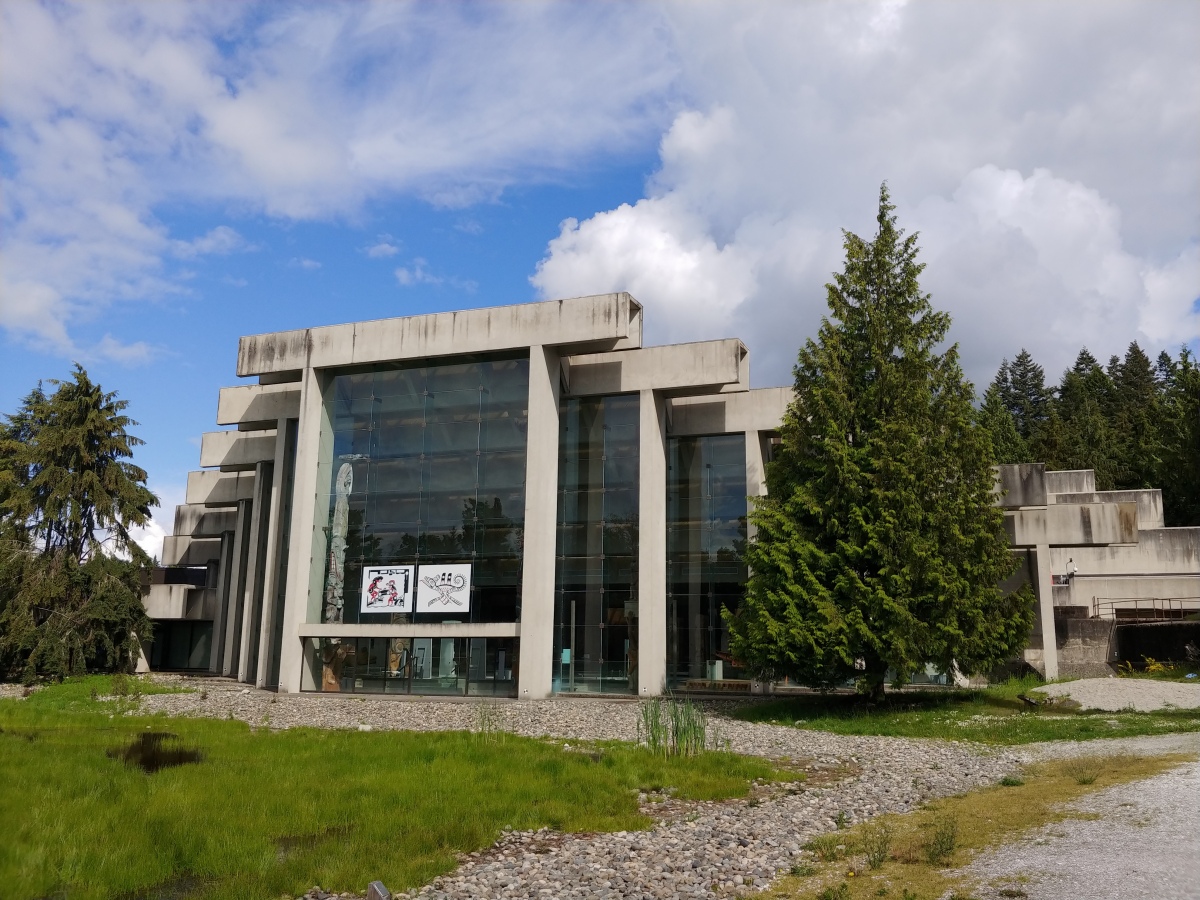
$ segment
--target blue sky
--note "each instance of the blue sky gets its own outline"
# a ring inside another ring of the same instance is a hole
[[[170,520],[203,431],[213,429],[217,387],[232,383],[238,335],[352,320],[628,289],[646,305],[650,342],[741,336],[751,348],[757,385],[785,383],[793,356],[823,314],[823,285],[840,261],[841,228],[869,232],[879,183],[888,179],[904,226],[921,231],[926,286],[952,315],[969,376],[986,382],[1002,358],[1026,346],[1055,374],[1086,344],[1102,360],[1135,339],[1152,351],[1196,343],[1200,332],[1200,5],[1189,0],[1140,2],[610,3],[51,3],[0,1],[0,411],[11,411],[38,379],[65,376],[73,359],[129,401],[146,445],[138,455],[165,504],[149,544]]]

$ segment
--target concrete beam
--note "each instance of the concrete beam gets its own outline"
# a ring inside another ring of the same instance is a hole
[[[1057,599],[1057,592],[1062,588],[1056,587],[1056,605],[1066,605],[1090,607],[1097,601],[1104,602],[1126,600],[1172,599],[1200,599],[1200,573],[1188,575],[1153,575],[1093,576],[1077,575],[1065,589],[1068,593],[1066,599],[1061,602]]]
[[[363,322],[243,337],[239,341],[237,375],[242,376],[417,358],[519,349],[536,345],[593,347],[597,350],[636,347],[641,343],[641,306],[628,293],[613,293],[569,299]]]
[[[1013,510],[1005,512],[1005,525],[1012,546],[1032,546],[1042,544],[1057,546],[1074,545],[1081,546],[1134,543],[1138,541],[1137,508],[1134,502],[1068,505],[1052,505],[1047,507]]]
[[[164,538],[161,565],[166,566],[204,566],[220,557],[220,538],[193,538],[189,536],[168,536]]]
[[[994,491],[997,497],[996,504],[1008,510],[1023,507],[1041,507],[1047,504],[1045,463],[1026,463],[1024,464],[1001,465],[993,468],[995,479]]]
[[[222,472],[252,471],[257,463],[274,459],[276,439],[276,431],[257,432],[223,431],[205,433],[202,437],[201,452],[201,467],[220,467]]]
[[[1140,489],[1138,490],[1072,493],[1051,494],[1050,499],[1054,504],[1074,505],[1096,503],[1135,502],[1137,506],[1138,529],[1165,528],[1162,494],[1161,489]]]
[[[155,584],[150,586],[150,591],[143,599],[143,604],[149,618],[156,620],[176,620],[209,621],[214,619],[219,599],[216,591],[184,585]]]
[[[202,505],[210,508],[225,507],[235,507],[240,501],[252,499],[254,486],[254,474],[250,472],[193,471],[188,473],[185,502],[190,505]]]
[[[396,638],[400,637],[423,638],[458,637],[521,637],[521,623],[494,623],[354,624],[335,624],[303,623],[298,626],[298,636],[302,639],[325,637],[349,638],[356,637]]]
[[[237,425],[241,431],[275,429],[278,419],[299,418],[301,387],[296,382],[270,385],[254,384],[222,388],[219,393],[217,425]]]
[[[211,509],[203,504],[181,504],[176,507],[173,535],[178,536],[205,537],[220,537],[223,532],[235,530],[236,524],[236,508]]]
[[[1111,575],[1187,575],[1200,574],[1200,527],[1183,528],[1146,529],[1137,531],[1137,543],[1131,546],[1057,548],[1052,551],[1052,565],[1056,573],[1064,573],[1067,559],[1073,558],[1080,575],[1092,576]]]
[[[739,340],[729,339],[593,354],[572,355],[563,361],[570,396],[591,396],[654,390],[671,394],[710,393],[721,391],[747,391],[750,384],[747,349]]]
[[[1046,471],[1045,476],[1046,492],[1050,494],[1088,493],[1096,491],[1094,470],[1088,469],[1072,470]]]
[[[792,387],[772,387],[751,390],[739,393],[700,396],[672,399],[669,404],[669,434],[673,437],[751,432],[778,431],[788,407],[795,395]]]

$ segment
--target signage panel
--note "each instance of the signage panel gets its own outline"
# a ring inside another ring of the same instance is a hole
[[[415,584],[415,565],[402,565],[398,566],[371,566],[363,568],[360,611],[364,613],[411,613],[413,609],[413,600]]]
[[[463,613],[469,611],[471,590],[471,563],[456,564],[422,564],[419,568],[416,599],[416,613]]]

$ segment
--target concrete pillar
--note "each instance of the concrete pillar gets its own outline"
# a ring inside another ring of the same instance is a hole
[[[271,686],[271,666],[275,637],[274,623],[278,608],[280,589],[281,563],[285,549],[283,544],[289,526],[285,519],[291,507],[284,495],[288,481],[289,457],[289,424],[287,419],[280,419],[277,426],[273,470],[272,496],[273,502],[270,514],[264,562],[262,597],[262,610],[259,631],[258,663],[255,684],[259,689]]]
[[[666,403],[664,398],[652,389],[640,392],[639,454],[638,647],[638,696],[655,696],[662,693],[666,685],[667,614],[666,603]]]
[[[1050,550],[1048,544],[1037,544],[1036,549],[1037,578],[1035,587],[1038,603],[1038,617],[1041,634],[1043,651],[1044,677],[1049,680],[1058,678],[1058,662],[1054,615],[1052,576],[1050,566]]]
[[[298,636],[300,625],[309,622],[320,622],[326,544],[324,515],[327,508],[321,505],[322,515],[317,516],[318,498],[330,490],[328,470],[332,462],[333,434],[324,408],[326,378],[319,372],[310,368],[304,372],[295,454],[286,596],[284,607],[280,664],[279,691],[297,693],[304,687],[304,643]],[[352,594],[357,586],[347,585],[347,591]]]
[[[220,671],[222,675],[236,677],[239,665],[245,598],[247,565],[252,538],[251,529],[251,500],[239,500],[237,506],[234,535],[234,549],[230,574],[229,593],[229,604],[224,622],[225,633]]]
[[[239,645],[237,676],[239,681],[249,683],[254,681],[258,667],[259,625],[261,620],[263,576],[268,532],[272,502],[273,462],[261,462],[256,465],[248,538],[249,542],[246,569],[242,624]]]
[[[226,624],[235,605],[232,596],[232,574],[237,545],[237,536],[236,530],[222,532],[217,581],[217,613],[214,620],[209,669],[210,673],[217,674],[221,672],[225,653],[227,631]]]
[[[524,539],[524,558],[522,574],[518,696],[522,699],[538,699],[550,696],[552,681],[556,538],[559,442],[560,358],[553,348],[533,346],[530,351]]]

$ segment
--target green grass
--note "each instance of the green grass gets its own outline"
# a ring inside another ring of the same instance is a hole
[[[1061,739],[1079,740],[1176,732],[1200,731],[1200,710],[1164,710],[1152,713],[1083,711],[1058,708],[1032,710],[1017,697],[1042,685],[1036,678],[1026,678],[979,690],[908,691],[891,693],[882,704],[870,705],[863,697],[852,694],[806,695],[750,705],[734,714],[743,719],[851,735],[879,735],[976,741],[991,744],[1010,745]]]
[[[148,888],[194,879],[194,889],[175,894],[196,900],[277,897],[319,884],[328,890],[359,890],[378,877],[394,891],[408,889],[454,868],[458,854],[485,848],[506,828],[521,830],[546,826],[566,831],[628,830],[649,827],[636,805],[637,790],[668,789],[684,799],[715,799],[745,795],[753,778],[787,777],[763,761],[716,752],[688,759],[659,757],[631,744],[610,743],[578,749],[509,735],[301,730],[271,732],[234,721],[136,716],[128,699],[97,703],[91,693],[108,694],[107,682],[93,678],[43,689],[26,700],[0,700],[0,816],[7,826],[0,845],[0,884],[7,899],[68,896],[73,900],[149,897]],[[203,761],[147,774],[108,755],[148,729],[174,732],[180,745],[200,750]]]
[[[1123,678],[1135,678],[1200,684],[1200,663],[1192,662],[1160,662],[1152,660],[1145,660],[1140,664],[1134,665],[1126,664],[1118,667],[1118,675]]]

